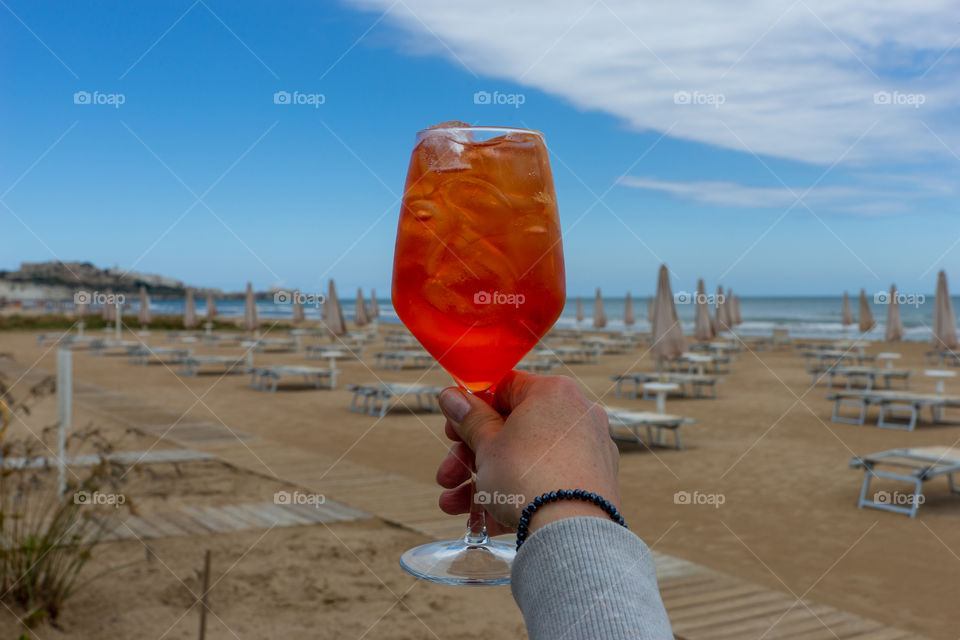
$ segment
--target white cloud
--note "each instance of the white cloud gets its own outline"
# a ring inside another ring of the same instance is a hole
[[[389,10],[387,19],[407,33],[403,46],[411,53],[443,55],[479,75],[514,81],[569,100],[579,108],[606,112],[622,118],[635,130],[671,131],[671,136],[731,149],[825,165],[843,158],[843,163],[874,167],[934,156],[956,162],[943,144],[960,153],[957,109],[960,104],[960,85],[956,81],[959,5],[953,0],[927,0],[864,2],[860,0],[757,0],[732,4],[695,0],[680,4],[606,0],[588,4],[573,0],[534,1],[491,0],[480,5],[442,0],[353,0],[354,5],[374,11]],[[874,104],[876,92],[924,96],[921,106]],[[674,103],[677,91],[724,97],[721,105]]]
[[[625,186],[668,194],[675,197],[701,204],[732,208],[786,209],[792,207],[796,210],[805,210],[804,204],[815,212],[836,212],[860,215],[900,214],[909,211],[917,196],[917,192],[905,189],[900,184],[892,187],[866,183],[847,185],[816,185],[812,187],[789,186],[759,187],[723,181],[670,181],[647,177],[624,176],[618,182]],[[928,195],[942,195],[936,191]]]

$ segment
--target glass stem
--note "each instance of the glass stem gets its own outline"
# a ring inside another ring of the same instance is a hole
[[[468,529],[464,538],[465,543],[472,545],[483,545],[488,543],[489,541],[485,524],[485,511],[483,507],[476,502],[476,477],[474,474],[471,479],[471,502],[469,518],[467,525]]]

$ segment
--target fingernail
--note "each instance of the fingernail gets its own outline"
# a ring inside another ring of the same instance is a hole
[[[440,407],[444,414],[451,420],[459,424],[470,410],[470,406],[467,400],[463,396],[461,392],[453,389],[447,389],[440,394],[439,401]]]

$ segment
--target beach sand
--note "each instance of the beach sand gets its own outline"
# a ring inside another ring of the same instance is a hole
[[[960,497],[950,495],[943,477],[928,483],[918,518],[855,508],[863,472],[847,467],[852,456],[905,446],[951,445],[960,439],[960,426],[920,426],[914,433],[829,422],[832,409],[825,386],[812,387],[802,359],[792,351],[742,352],[719,387],[719,399],[668,399],[668,412],[693,417],[697,423],[683,427],[684,451],[621,446],[622,510],[631,529],[657,550],[782,591],[935,638],[956,638],[956,616],[952,591],[960,566]],[[203,549],[213,550],[214,576],[227,572],[211,593],[210,638],[259,637],[480,638],[495,634],[522,635],[522,621],[507,588],[463,589],[417,582],[402,572],[396,561],[402,550],[427,538],[414,531],[371,518],[336,524],[150,540],[156,559],[147,563],[143,545],[135,541],[110,542],[98,549],[87,574],[134,562],[87,585],[69,602],[56,627],[40,627],[39,638],[150,637],[195,638],[198,615],[186,586],[197,591]],[[93,356],[78,348],[74,356],[75,380],[115,390],[196,420],[207,420],[300,450],[304,456],[362,465],[423,483],[432,483],[435,469],[448,447],[439,415],[394,411],[382,420],[349,411],[347,384],[385,380],[448,385],[449,377],[441,370],[371,371],[380,343],[366,349],[364,362],[341,361],[338,390],[284,389],[272,394],[249,390],[246,375],[182,377],[164,365],[134,366],[121,356]],[[266,500],[280,485],[267,468],[234,469],[215,462],[182,464],[183,477],[164,470],[158,478],[137,477],[126,490],[147,511],[191,501],[209,504]],[[653,370],[653,362],[638,348],[630,355],[603,355],[598,362],[554,369],[577,380],[593,400],[619,407],[652,409],[653,401],[613,397],[612,373]],[[37,346],[34,333],[0,333],[0,352],[9,352],[21,366],[55,371],[55,348]],[[74,424],[96,423],[131,450],[151,446],[149,437],[124,435],[124,425],[79,407]],[[923,376],[925,344],[896,344],[903,357],[896,366],[913,370],[912,389],[933,391],[934,383]],[[723,496],[723,505],[674,503],[677,491]],[[54,401],[43,399],[27,423],[36,427],[55,421]],[[306,363],[298,354],[257,354],[257,363]],[[200,353],[235,354],[240,349],[198,347]],[[13,617],[1,610],[0,629],[13,628]],[[165,345],[162,333],[153,333],[150,344]],[[874,490],[903,488],[877,481]],[[872,354],[886,349],[886,345],[872,345]],[[946,387],[960,392],[960,379]]]

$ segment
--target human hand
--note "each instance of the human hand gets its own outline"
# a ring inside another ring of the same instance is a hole
[[[471,469],[476,468],[478,492],[486,492],[491,498],[483,507],[495,522],[486,522],[490,536],[515,531],[522,510],[535,496],[560,489],[580,489],[600,495],[620,508],[620,497],[616,477],[620,453],[610,437],[606,414],[600,406],[587,400],[577,384],[567,377],[533,375],[513,371],[497,385],[493,408],[476,396],[455,387],[445,389],[440,396],[440,407],[447,419],[446,433],[455,443],[437,471],[437,481],[444,488],[439,501],[442,510],[452,515],[468,513],[472,496]],[[540,507],[530,524],[530,532],[558,519],[583,515],[608,517],[598,506],[578,501],[557,501]]]

